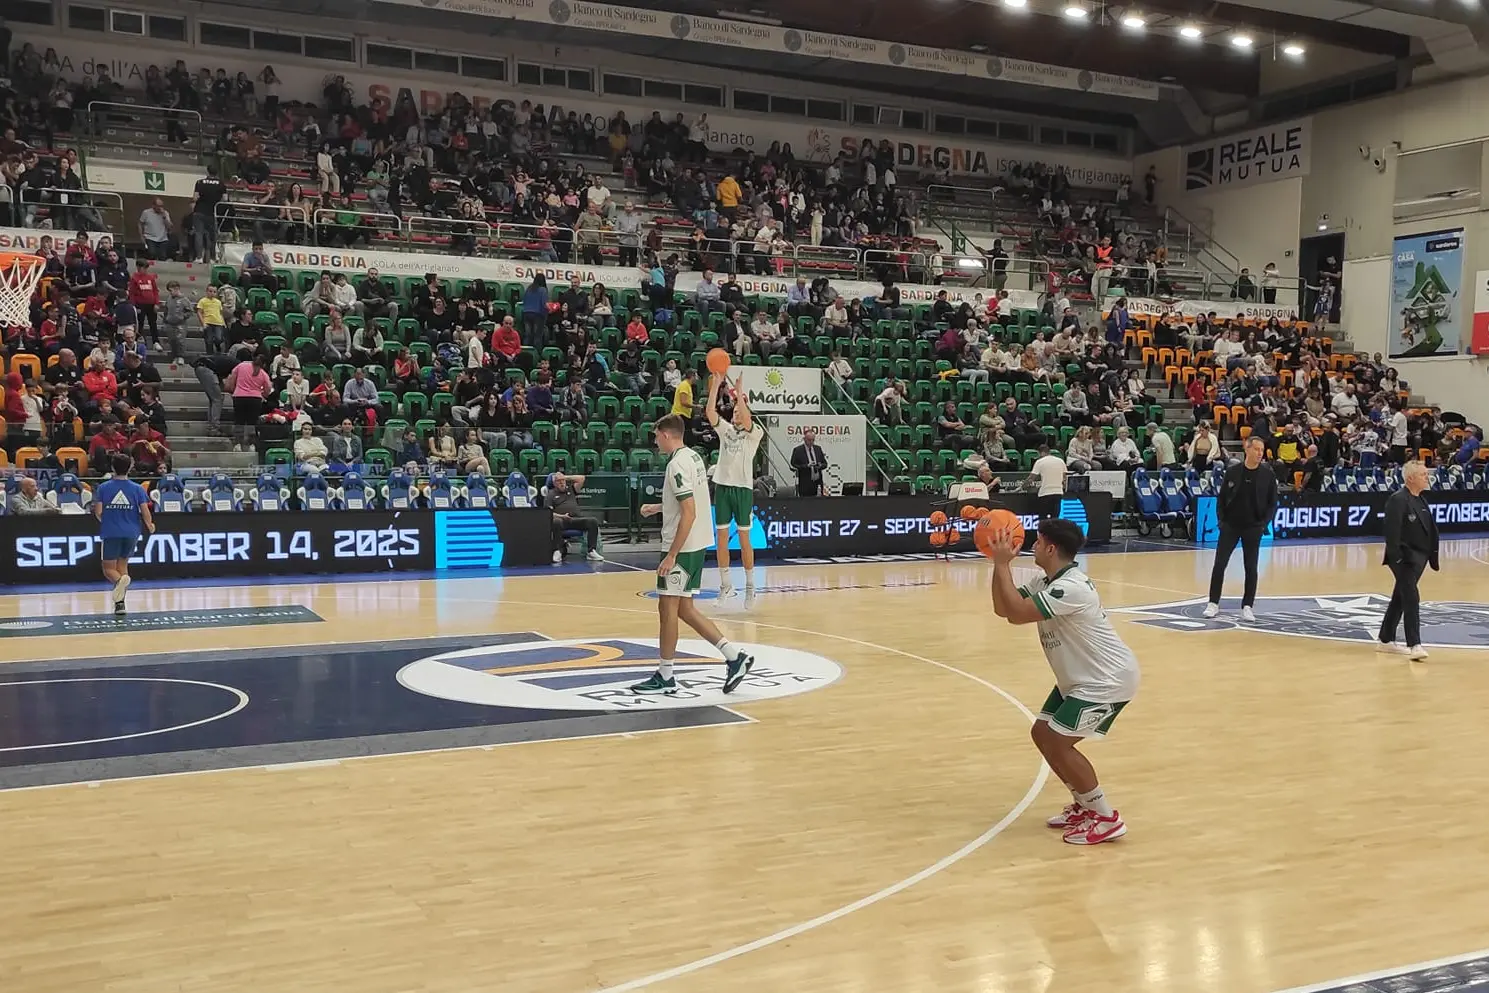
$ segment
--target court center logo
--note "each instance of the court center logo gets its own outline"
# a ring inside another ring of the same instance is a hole
[[[1250,623],[1239,620],[1239,599],[1226,597],[1222,614],[1210,620],[1202,616],[1207,601],[1204,597],[1147,606],[1116,608],[1111,612],[1133,616],[1137,624],[1185,633],[1240,629],[1287,636],[1364,644],[1376,642],[1380,625],[1389,602],[1388,596],[1373,593],[1318,596],[1258,596],[1255,605],[1256,622]],[[1422,639],[1427,647],[1477,649],[1489,649],[1489,606],[1480,603],[1427,600],[1421,604]]]
[[[674,668],[680,691],[674,696],[637,696],[628,687],[652,674],[658,664],[657,639],[576,639],[495,645],[441,653],[411,663],[399,671],[397,679],[405,688],[430,697],[487,706],[546,711],[617,712],[737,705],[797,695],[828,686],[843,675],[838,663],[810,652],[768,645],[741,644],[757,661],[744,683],[726,698],[722,691],[726,665],[714,647],[699,639],[679,641]]]

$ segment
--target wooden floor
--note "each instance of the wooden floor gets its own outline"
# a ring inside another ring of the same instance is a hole
[[[769,581],[805,589],[763,597],[751,615],[722,617],[740,639],[813,651],[842,663],[846,675],[825,690],[747,707],[754,724],[376,758],[297,768],[243,770],[0,792],[0,989],[10,993],[316,993],[670,991],[721,993],[1050,993],[1141,990],[1180,993],[1264,993],[1489,946],[1482,813],[1489,780],[1483,742],[1489,654],[1441,649],[1421,666],[1345,643],[1242,632],[1175,633],[1114,615],[1145,667],[1142,693],[1092,755],[1131,832],[1122,842],[1082,851],[1041,824],[1069,798],[1044,772],[1028,741],[1029,716],[1052,682],[1032,628],[1012,630],[991,614],[981,562],[776,566]],[[137,591],[132,610],[303,603],[327,623],[153,634],[0,641],[7,660],[534,630],[552,638],[654,636],[655,608],[637,574]],[[1308,546],[1268,551],[1262,593],[1311,595],[1385,590],[1377,545]],[[1203,589],[1208,552],[1092,555],[1087,566],[1110,607],[1175,601]],[[1489,542],[1459,542],[1422,587],[1427,600],[1489,600]],[[102,594],[0,597],[0,616],[100,610]]]

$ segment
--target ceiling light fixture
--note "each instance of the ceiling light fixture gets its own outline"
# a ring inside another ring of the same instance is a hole
[[[1243,32],[1237,32],[1231,36],[1230,41],[1231,45],[1239,49],[1250,49],[1253,44],[1253,40],[1251,36]]]
[[[1003,0],[1003,6],[1010,8],[1024,8],[1027,6],[1028,0]]]
[[[1202,38],[1203,32],[1199,26],[1192,24],[1186,24],[1181,27],[1179,32],[1182,37],[1192,41],[1196,41]]]
[[[1143,30],[1146,26],[1146,22],[1141,14],[1129,12],[1123,16],[1122,21],[1123,26],[1131,30]]]
[[[1065,17],[1076,20],[1083,20],[1089,17],[1089,11],[1084,5],[1075,3],[1069,3],[1064,8],[1063,12]]]
[[[1284,55],[1293,58],[1298,58],[1305,54],[1305,47],[1301,42],[1295,41],[1290,41],[1285,43],[1282,49]]]

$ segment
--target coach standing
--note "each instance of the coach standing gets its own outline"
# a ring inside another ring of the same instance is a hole
[[[1391,495],[1385,505],[1384,533],[1386,542],[1384,562],[1394,576],[1393,592],[1379,631],[1379,651],[1408,655],[1413,660],[1425,660],[1429,655],[1421,644],[1419,580],[1426,566],[1438,569],[1439,534],[1430,507],[1421,495],[1428,487],[1428,471],[1421,461],[1409,461],[1403,468],[1404,487]],[[1398,624],[1404,620],[1406,648],[1402,649],[1395,641]]]
[[[1264,461],[1265,444],[1262,438],[1253,434],[1244,445],[1244,460],[1227,468],[1217,502],[1217,515],[1220,527],[1207,604],[1202,616],[1212,618],[1218,615],[1226,568],[1237,543],[1242,545],[1245,576],[1241,615],[1244,621],[1255,621],[1253,607],[1256,593],[1259,550],[1261,539],[1274,515],[1278,501],[1278,486],[1272,470]]]

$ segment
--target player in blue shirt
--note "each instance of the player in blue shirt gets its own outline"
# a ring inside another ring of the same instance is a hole
[[[125,596],[131,582],[128,570],[128,561],[135,549],[143,532],[154,533],[155,529],[148,495],[141,485],[128,479],[131,460],[128,455],[116,454],[111,459],[112,477],[99,485],[93,496],[93,511],[100,523],[102,572],[111,584],[115,616],[123,616],[125,612]]]

